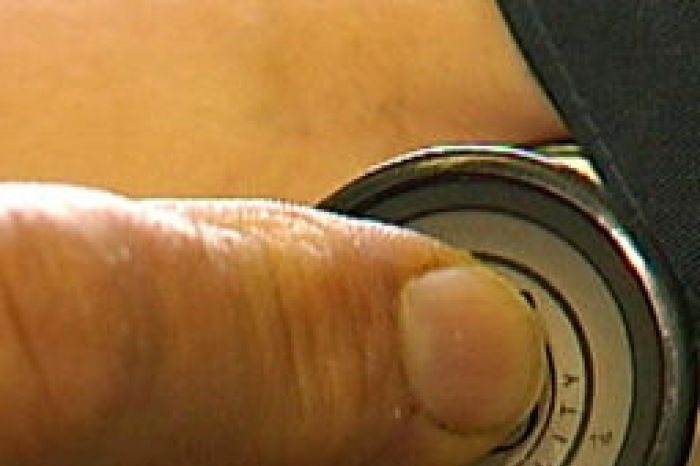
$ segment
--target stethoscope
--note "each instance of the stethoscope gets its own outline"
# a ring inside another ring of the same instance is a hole
[[[576,146],[555,146],[533,149],[488,145],[458,145],[427,148],[401,157],[377,167],[323,201],[319,207],[355,216],[377,219],[417,230],[469,251],[514,281],[543,321],[548,331],[548,383],[531,418],[504,444],[492,452],[478,466],[677,466],[689,464],[696,414],[696,379],[691,318],[674,278],[649,236],[624,223],[625,216],[616,209],[604,181]]]

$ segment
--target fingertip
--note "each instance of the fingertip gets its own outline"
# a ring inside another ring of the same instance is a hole
[[[496,274],[481,266],[440,268],[410,281],[403,290],[400,320],[404,360],[408,382],[422,408],[439,425],[463,434],[501,430],[508,431],[532,409],[541,389],[543,376],[543,347],[542,334],[528,306],[515,290]]]

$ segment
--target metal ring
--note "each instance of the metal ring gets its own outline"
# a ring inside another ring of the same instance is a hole
[[[643,231],[628,229],[620,219],[633,217],[633,213],[615,212],[603,186],[576,169],[530,150],[501,146],[440,146],[417,151],[380,166],[322,202],[321,208],[356,216],[375,218],[397,224],[410,223],[410,219],[437,212],[484,208],[522,216],[529,222],[550,230],[583,254],[620,302],[621,316],[628,332],[635,372],[634,399],[630,425],[619,454],[613,464],[600,466],[679,466],[685,464],[692,436],[696,410],[694,356],[691,349],[689,318],[673,277]],[[477,192],[488,192],[488,199],[474,200]],[[642,370],[657,375],[648,380],[642,380]]]

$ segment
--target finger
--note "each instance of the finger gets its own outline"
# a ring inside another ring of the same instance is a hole
[[[538,371],[538,335],[520,301],[501,281],[477,271],[464,255],[419,236],[393,229],[276,204],[216,203],[172,206],[137,203],[100,193],[64,188],[9,186],[0,194],[0,342],[0,460],[1,464],[140,465],[287,465],[374,464],[455,465],[480,453],[498,440],[528,407]],[[437,290],[435,270],[455,270],[449,279],[465,283],[465,295],[437,292],[433,302],[420,298],[421,284]],[[440,326],[450,321],[470,337],[457,345],[441,337]],[[454,363],[464,377],[442,377]],[[484,381],[497,375],[498,386],[485,387]],[[441,369],[436,351],[448,355]],[[461,393],[473,409],[461,408]],[[435,320],[424,309],[434,308]]]
[[[391,440],[369,464],[434,465],[462,464],[490,449],[506,434],[510,434],[514,420],[519,421],[529,412],[542,386],[543,337],[539,323],[523,304],[520,294],[494,273],[478,266],[471,257],[416,235],[374,224],[350,222],[282,204],[240,202],[177,202],[159,201],[151,204],[213,224],[242,231],[253,231],[296,242],[300,235],[289,232],[301,223],[309,222],[339,249],[350,243],[356,253],[381,252],[378,262],[400,283],[403,304],[398,310],[400,350],[403,354],[400,371],[408,378],[410,394],[404,404],[385,403],[376,407],[378,411],[393,409],[393,416],[400,418],[409,413],[402,425],[390,433]],[[355,256],[335,258],[344,278],[359,291],[372,282],[365,268],[373,268]],[[392,326],[378,335],[391,338],[396,328]],[[282,246],[280,265],[288,260],[288,249]],[[389,301],[395,301],[396,289],[382,295]],[[300,302],[310,297],[313,293],[301,293]],[[397,306],[392,303],[379,307],[379,311]],[[369,428],[369,436],[379,431]],[[434,268],[434,273],[424,273]]]

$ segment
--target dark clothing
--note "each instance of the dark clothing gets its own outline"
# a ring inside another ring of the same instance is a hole
[[[622,211],[627,213],[625,220],[635,228],[644,225],[670,262],[697,312],[700,293],[700,2],[692,0],[499,0],[500,5],[532,69],[578,141],[595,160]]]

